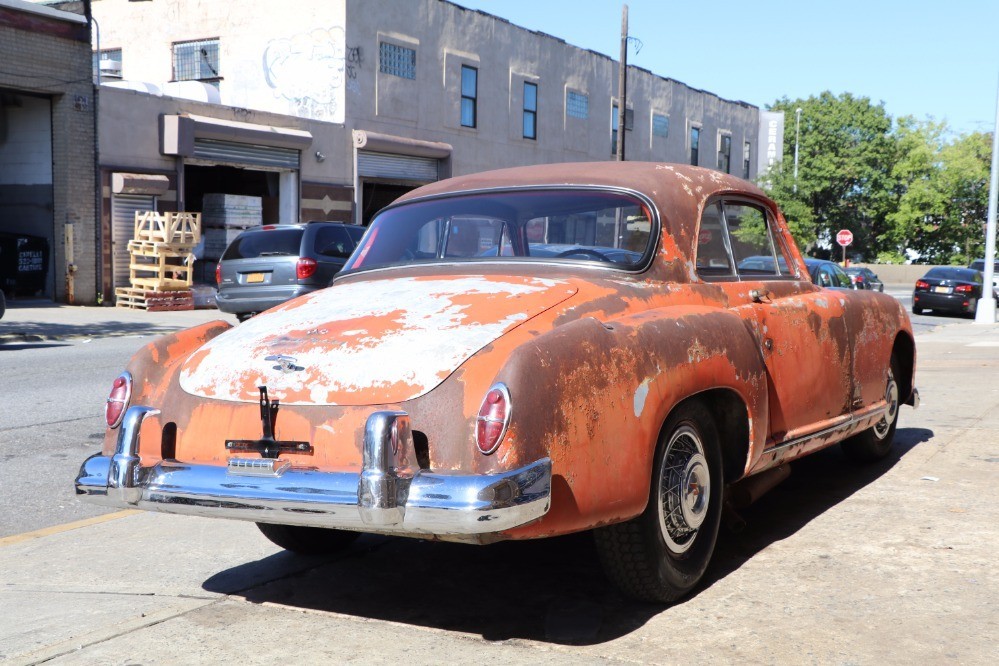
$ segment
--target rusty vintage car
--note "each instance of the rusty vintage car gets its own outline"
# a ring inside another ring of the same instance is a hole
[[[606,573],[628,596],[669,603],[693,589],[709,565],[724,510],[783,479],[788,462],[838,442],[853,459],[876,460],[889,453],[901,404],[916,404],[914,339],[907,314],[897,300],[876,292],[825,290],[813,284],[778,208],[753,184],[696,166],[632,163],[536,165],[454,178],[416,189],[377,215],[346,267],[330,287],[275,307],[237,326],[218,321],[160,338],[137,353],[110,391],[103,451],[86,460],[76,481],[77,493],[111,506],[255,521],[266,536],[288,550],[314,553],[339,549],[364,532],[479,543],[538,538],[592,529]]]

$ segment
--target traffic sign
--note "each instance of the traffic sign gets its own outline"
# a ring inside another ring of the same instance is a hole
[[[853,243],[854,237],[851,231],[846,229],[842,229],[836,233],[836,242],[845,248]]]

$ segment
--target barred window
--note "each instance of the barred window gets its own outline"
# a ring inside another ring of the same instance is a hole
[[[173,77],[174,81],[197,80],[216,83],[221,78],[219,74],[219,39],[211,39],[173,43]]]
[[[588,97],[586,94],[570,91],[568,90],[566,100],[566,112],[568,116],[580,119],[588,119]]]
[[[99,52],[95,51],[92,54],[92,61],[95,79],[99,69],[102,80],[113,79],[122,79],[122,49],[117,48],[115,49],[106,49]]]
[[[660,114],[653,114],[652,119],[652,130],[654,136],[664,137],[668,137],[669,125],[669,120],[668,116]]]
[[[416,51],[413,49],[385,42],[380,42],[380,72],[412,80],[416,80]]]

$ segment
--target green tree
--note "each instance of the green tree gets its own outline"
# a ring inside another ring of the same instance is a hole
[[[784,161],[760,180],[769,184],[769,193],[780,205],[799,244],[806,252],[813,253],[822,248],[834,249],[836,230],[849,228],[854,234],[855,240],[850,252],[872,258],[882,250],[888,230],[887,216],[898,196],[892,172],[897,153],[891,118],[881,104],[874,104],[867,98],[845,93],[836,96],[827,91],[807,99],[780,99],[768,108],[785,112]],[[802,108],[799,145],[799,172],[796,182],[793,173],[793,160],[795,144],[795,110]]]
[[[946,125],[929,122],[922,123],[907,117],[899,120],[898,134],[899,156],[894,168],[894,175],[899,185],[898,205],[888,216],[889,228],[884,237],[889,247],[884,248],[884,255],[915,255],[921,263],[949,263],[963,265],[984,253],[984,224],[987,214],[989,177],[991,154],[991,134],[973,133],[946,140]]]

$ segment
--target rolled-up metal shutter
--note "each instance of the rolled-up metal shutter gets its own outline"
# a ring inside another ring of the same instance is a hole
[[[155,197],[150,195],[124,194],[113,194],[111,204],[112,242],[112,274],[114,287],[130,287],[130,279],[128,242],[134,239],[134,230],[135,212],[155,211]]]
[[[279,169],[297,170],[300,165],[300,151],[296,149],[279,147],[272,147],[210,139],[201,139],[195,138],[193,158],[242,166],[252,166]]]
[[[357,155],[358,163],[358,173],[361,177],[391,180],[400,180],[427,183],[439,180],[438,170],[439,160],[431,157],[422,157],[407,155],[389,154],[367,151],[358,151]]]

